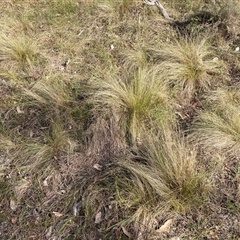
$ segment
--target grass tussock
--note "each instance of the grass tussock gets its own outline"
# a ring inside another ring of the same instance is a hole
[[[90,185],[85,189],[83,201],[86,209],[85,213],[88,215],[91,208],[92,215],[96,214],[109,204],[113,210],[108,217],[112,220],[112,225],[110,229],[114,226],[126,227],[133,230],[135,238],[140,231],[152,235],[157,234],[156,230],[160,220],[164,213],[179,213],[192,211],[195,208],[202,208],[207,201],[210,190],[210,184],[206,170],[204,166],[199,165],[196,157],[196,153],[194,149],[189,148],[184,141],[177,136],[172,136],[166,131],[163,137],[152,136],[151,138],[146,138],[144,144],[145,148],[136,155],[131,155],[126,158],[121,160],[114,166],[109,169],[105,169],[98,179],[95,185]],[[102,193],[104,199],[108,199],[110,195],[115,196],[111,201],[111,203],[101,202],[97,208],[94,203]],[[116,216],[114,210],[121,214]],[[101,225],[104,227],[104,220]]]
[[[1,51],[2,59],[5,60],[12,60],[17,62],[24,66],[25,65],[30,65],[30,67],[32,63],[36,58],[38,52],[38,48],[37,47],[36,42],[32,42],[31,39],[28,38],[24,36],[20,37],[16,39],[7,39],[9,38],[5,36],[1,38],[2,40],[0,44],[1,44]]]
[[[124,163],[123,164],[126,168],[133,172],[139,178],[148,185],[149,184],[159,196],[162,201],[162,209],[167,208],[167,209],[179,212],[183,211],[184,212],[199,204],[203,200],[202,198],[208,191],[209,183],[208,185],[206,175],[204,175],[204,167],[201,171],[196,157],[196,153],[194,149],[189,148],[183,140],[176,136],[171,136],[171,133],[165,131],[162,137],[155,138],[153,135],[146,144],[146,152],[145,161],[141,164],[134,162],[134,160]]]
[[[15,20],[5,19],[8,23],[7,25],[2,23],[0,32],[1,38],[0,44],[1,48],[0,55],[1,61],[13,63],[11,64],[6,64],[9,66],[19,65],[22,67],[31,67],[42,58],[40,53],[39,42],[32,38],[31,29],[29,35],[27,30],[32,28],[28,25],[26,21],[25,25],[22,20]]]
[[[46,129],[38,130],[38,136],[30,130],[30,135],[32,136],[29,140],[23,139],[27,136],[18,136],[12,132],[10,136],[1,136],[0,143],[0,148],[2,151],[6,151],[5,154],[11,161],[13,165],[14,164],[24,171],[29,173],[33,172],[37,169],[40,171],[45,169],[46,166],[56,165],[56,160],[59,156],[64,155],[71,155],[77,147],[77,142],[72,139],[69,133],[65,130],[60,122],[52,123],[51,129]]]
[[[157,53],[162,61],[159,66],[164,73],[166,81],[170,86],[174,86],[178,93],[183,94],[186,98],[190,99],[201,90],[206,90],[217,83],[223,77],[222,75],[224,72],[224,65],[222,61],[217,58],[211,50],[209,45],[206,39],[193,39],[183,38],[157,51]]]
[[[35,103],[37,105],[54,105],[58,107],[62,107],[66,106],[69,102],[73,101],[71,97],[71,91],[69,91],[68,82],[64,80],[61,76],[57,76],[50,74],[41,80],[36,83],[32,88],[28,89],[24,89],[24,95],[29,98],[32,99],[31,104]]]
[[[169,95],[168,89],[158,72],[153,69],[143,68],[145,69],[140,69],[128,77],[122,79],[117,76],[115,77],[110,76],[93,82],[96,87],[97,83],[98,88],[94,96],[95,101],[99,104],[111,108],[123,124],[123,131],[130,133],[131,142],[135,143],[137,138],[140,137],[141,128],[150,128],[152,123],[156,125],[165,122],[174,122],[174,117],[171,113],[172,104]]]
[[[226,156],[231,157],[238,158],[239,154],[240,126],[239,118],[240,114],[239,103],[239,88],[235,89],[219,89],[211,94],[208,99],[212,104],[210,109],[203,111],[199,114],[195,122],[193,127],[194,131],[193,135],[195,140],[206,148],[216,149],[220,153]]]
[[[148,55],[145,49],[140,47],[136,47],[136,48],[129,50],[124,53],[123,54],[123,65],[126,70],[127,68],[129,72],[133,72],[139,69],[142,69],[147,66],[148,62]]]

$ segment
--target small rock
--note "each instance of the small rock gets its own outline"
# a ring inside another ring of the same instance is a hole
[[[166,221],[157,231],[159,233],[169,232],[169,230],[173,222],[173,219],[170,219]]]
[[[100,212],[98,212],[95,217],[95,224],[99,224],[102,220],[102,213]]]

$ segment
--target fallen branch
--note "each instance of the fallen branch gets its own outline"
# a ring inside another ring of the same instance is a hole
[[[158,0],[143,0],[143,4],[144,3],[148,5],[152,6],[156,5],[158,7],[162,14],[167,20],[172,22],[173,20],[174,19],[170,18],[166,10],[161,3],[160,4]]]

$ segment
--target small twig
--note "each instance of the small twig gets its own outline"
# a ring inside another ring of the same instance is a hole
[[[162,14],[167,20],[172,21],[173,21],[173,19],[169,17],[169,16],[166,10],[161,3],[157,0],[143,0],[143,4],[144,3],[148,5],[152,6],[156,5],[160,10]]]

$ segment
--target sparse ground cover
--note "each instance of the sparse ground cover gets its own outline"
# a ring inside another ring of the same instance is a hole
[[[5,0],[0,3],[0,115],[0,239],[64,239],[95,240],[131,239],[136,240],[173,239],[240,239],[240,84],[240,5],[237,0],[223,1],[161,1],[173,20],[169,21],[162,16],[157,7],[145,4],[140,0],[27,0]]]

